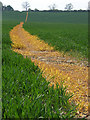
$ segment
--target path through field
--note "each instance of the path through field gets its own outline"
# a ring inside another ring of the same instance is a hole
[[[34,62],[43,72],[43,77],[44,77],[51,82],[50,85],[50,86],[54,84],[55,85],[57,81],[60,85],[60,81],[63,80],[64,80],[64,86],[68,86],[67,88],[67,92],[70,92],[74,94],[74,95],[72,98],[73,102],[77,104],[79,103],[80,105],[78,110],[78,114],[82,116],[82,114],[86,114],[88,111],[88,82],[88,70],[87,66],[83,63],[79,61],[79,62],[74,59],[70,57],[65,55],[63,57],[63,53],[57,52],[59,51],[54,51],[54,48],[50,46],[43,41],[40,40],[37,36],[33,36],[23,29],[23,22],[21,22],[21,23],[13,28],[10,32],[10,37],[12,42],[12,50],[21,54],[25,57],[27,56],[31,58],[32,62]]]

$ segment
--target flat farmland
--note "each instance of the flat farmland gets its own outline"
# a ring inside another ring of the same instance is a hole
[[[43,77],[41,69],[36,65],[32,62],[30,58],[24,58],[24,56],[13,51],[12,52],[12,47],[16,47],[17,51],[29,50],[25,52],[27,53],[31,51],[29,51],[30,47],[28,44],[29,43],[27,38],[30,36],[30,37],[35,38],[31,40],[35,40],[38,35],[38,39],[43,40],[50,45],[54,47],[54,50],[58,50],[59,52],[63,52],[63,55],[67,54],[68,55],[72,56],[78,59],[85,60],[87,61],[88,55],[88,16],[87,12],[29,12],[28,19],[26,23],[24,23],[24,27],[22,28],[19,24],[25,21],[26,13],[26,12],[18,12],[13,11],[15,12],[3,12],[2,35],[2,117],[5,118],[63,118],[61,119],[73,118],[79,111],[78,106],[79,105],[72,101],[71,100],[71,104],[69,101],[73,96],[71,92],[70,93],[66,93],[66,89],[68,86],[67,87],[63,86],[63,85],[62,81],[61,83],[56,85],[56,89],[55,90],[53,85],[49,87],[49,83],[46,79],[46,77]],[[83,103],[83,91],[82,84],[77,88],[80,88],[80,101],[82,98],[81,110],[82,114],[81,116],[87,112],[87,106],[83,107],[85,100]],[[26,45],[27,43],[28,48],[24,50],[24,47],[20,48],[20,45],[23,46]],[[59,73],[58,70],[52,69],[52,70],[55,74]],[[45,64],[45,70],[50,71],[50,70]],[[82,67],[81,72],[83,73],[86,68]],[[30,35],[24,31],[23,28],[27,31],[32,35]],[[67,76],[70,83],[70,79],[75,83],[77,83]],[[23,41],[24,39],[23,45],[20,42],[20,38]],[[78,69],[77,71],[77,67],[76,65],[75,73],[80,70]],[[15,39],[15,44],[12,46],[12,43]],[[79,99],[79,98],[76,93],[74,96],[75,96]],[[86,75],[84,75],[80,77],[85,77],[86,80]],[[11,32],[12,37],[9,37]],[[26,35],[25,40],[24,38],[23,40],[25,34]],[[63,68],[60,70],[63,70],[64,66],[60,68]],[[40,65],[43,66],[42,62]],[[34,41],[31,43],[33,44]],[[87,70],[86,73],[84,74],[87,74]],[[80,116],[79,113],[78,116]],[[78,94],[79,96],[79,91]]]
[[[41,12],[43,13],[29,13],[28,21],[27,22],[24,26],[25,29],[32,34],[35,35],[39,36],[40,39],[45,41],[46,42],[50,45],[54,46],[56,50],[62,51],[69,53],[69,55],[72,55],[78,58],[83,57],[83,58],[87,58],[88,56],[88,23],[87,25],[88,21],[87,13],[85,11],[84,13],[80,12],[69,12],[51,13],[45,13]]]

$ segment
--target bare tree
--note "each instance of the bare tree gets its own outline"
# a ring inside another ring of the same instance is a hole
[[[47,6],[51,9],[49,10],[55,10],[56,8],[56,4],[51,5]]]
[[[52,9],[51,6],[52,5],[47,6],[51,9],[50,10]]]
[[[30,7],[30,4],[26,1],[27,2],[23,2],[22,6],[24,6],[22,7],[26,9],[27,12]]]
[[[24,2],[22,5],[24,9],[25,8],[27,12],[25,22],[27,22],[28,14],[28,10],[30,7],[29,3],[28,2]]]
[[[73,10],[73,6],[70,2],[68,5],[67,3],[65,9],[69,10],[69,12],[72,8]]]

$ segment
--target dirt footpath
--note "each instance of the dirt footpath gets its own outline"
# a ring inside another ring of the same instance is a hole
[[[88,110],[88,73],[88,68],[84,62],[75,60],[75,59],[69,56],[65,55],[62,54],[64,53],[59,52],[54,50],[54,48],[50,46],[46,43],[45,42],[40,40],[37,36],[33,36],[23,29],[23,22],[21,22],[21,23],[13,28],[10,32],[10,37],[12,42],[13,42],[12,46],[12,50],[21,54],[25,57],[27,56],[31,58],[32,62],[34,62],[43,72],[43,77],[47,78],[45,79],[51,82],[50,85],[50,86],[54,84],[54,85],[58,82],[60,85],[60,81],[64,81],[64,86],[68,86],[67,88],[67,92],[70,92],[74,94],[74,95],[70,101],[73,100],[74,103],[77,104],[79,103],[80,104],[78,110],[79,117],[80,116],[87,114]]]

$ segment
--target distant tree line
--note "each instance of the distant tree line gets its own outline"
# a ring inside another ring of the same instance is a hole
[[[8,6],[2,6],[2,11],[14,11],[13,6],[12,8],[9,4]]]
[[[88,10],[70,10],[72,11],[64,10],[59,10],[55,9],[57,10],[43,10],[39,12],[88,12]]]
[[[88,12],[90,10],[81,10],[83,9],[77,10],[70,10],[72,11],[64,10],[57,10],[59,9],[51,10],[40,10],[36,9],[32,10],[30,9],[27,11],[38,12]]]
[[[72,5],[70,3],[68,7],[68,5],[66,5],[65,10],[60,10],[56,9],[56,8],[55,4],[52,5],[48,7],[51,9],[47,10],[38,10],[36,7],[34,10],[30,9],[29,5],[28,4],[29,9],[27,10],[27,7],[23,6],[26,8],[26,10],[23,12],[28,11],[31,12],[29,11],[36,12],[83,12],[90,11],[90,10],[81,10],[83,9],[77,10],[70,10],[72,9]],[[2,11],[17,11],[19,10],[14,10],[12,6],[8,5],[9,6],[2,6]]]

